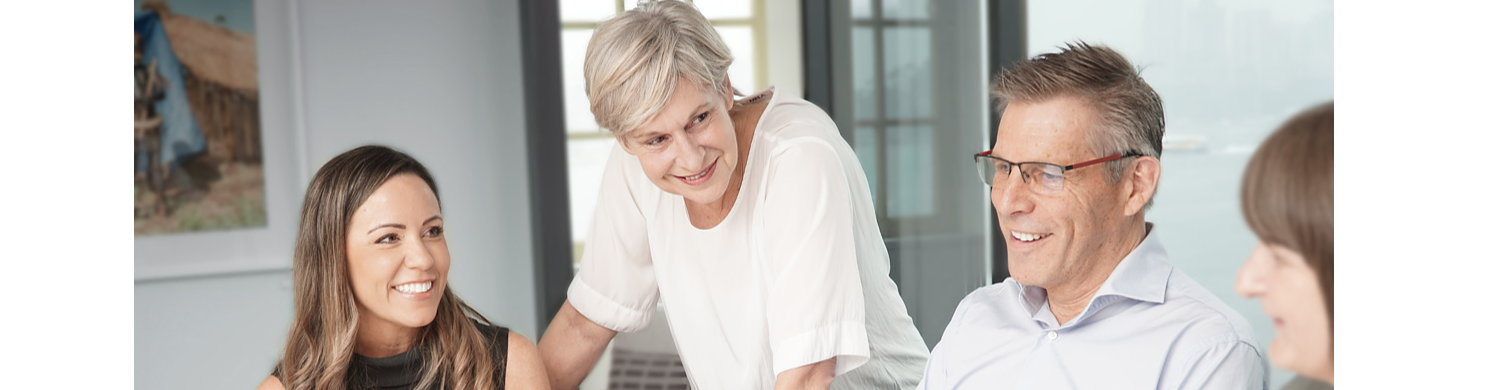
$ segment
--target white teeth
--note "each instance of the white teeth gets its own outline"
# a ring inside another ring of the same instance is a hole
[[[1012,236],[1018,240],[1025,242],[1029,242],[1037,240],[1051,235],[1050,233],[1046,234],[1033,234],[1020,232],[1016,231],[1012,231]]]
[[[403,293],[414,294],[426,292],[430,290],[432,286],[432,281],[416,283],[411,283],[395,286],[394,288]]]
[[[713,165],[711,164],[709,168],[705,168],[703,171],[698,174],[691,176],[685,177],[681,177],[687,181],[694,181],[699,179],[703,177],[709,173],[710,169]]]

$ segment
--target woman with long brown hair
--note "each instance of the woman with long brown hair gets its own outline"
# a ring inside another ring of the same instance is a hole
[[[281,362],[259,388],[264,389],[312,389],[379,388],[454,389],[547,388],[546,376],[533,343],[523,336],[493,324],[459,298],[446,283],[449,260],[437,187],[429,172],[412,157],[384,146],[363,146],[336,156],[319,170],[308,187],[301,214],[294,256],[295,307],[293,321]]]
[[[1261,299],[1267,316],[1272,318],[1277,333],[1269,347],[1270,361],[1277,366],[1331,385],[1333,381],[1334,203],[1334,105],[1330,102],[1309,109],[1291,118],[1263,142],[1248,164],[1242,184],[1242,210],[1249,225],[1260,241],[1240,270],[1236,286],[1239,295]]]

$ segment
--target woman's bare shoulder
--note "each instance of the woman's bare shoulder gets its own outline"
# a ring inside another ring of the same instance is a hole
[[[273,375],[271,375],[261,382],[257,388],[257,390],[284,390],[284,387],[279,378]]]
[[[550,385],[537,347],[528,337],[510,330],[508,338],[507,360],[505,377],[507,389],[548,389]]]

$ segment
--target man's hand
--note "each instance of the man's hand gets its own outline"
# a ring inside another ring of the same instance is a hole
[[[582,315],[566,300],[538,344],[542,361],[548,374],[551,389],[561,390],[576,389],[596,363],[609,343],[617,332],[597,324]]]
[[[830,388],[835,372],[835,357],[830,359],[815,363],[787,370],[778,375],[774,386],[774,390],[825,390]]]

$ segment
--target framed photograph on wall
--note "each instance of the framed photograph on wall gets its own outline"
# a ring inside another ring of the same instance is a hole
[[[136,237],[204,231],[266,227],[266,209],[256,56],[252,7],[232,7],[220,2],[211,7],[190,8],[197,13],[188,14],[173,12],[166,3],[154,0],[141,3],[135,13],[134,52],[134,227]]]
[[[136,0],[135,11],[134,193],[135,278],[136,282],[224,273],[289,269],[301,191],[306,179],[296,102],[295,13],[289,2],[242,0]]]

